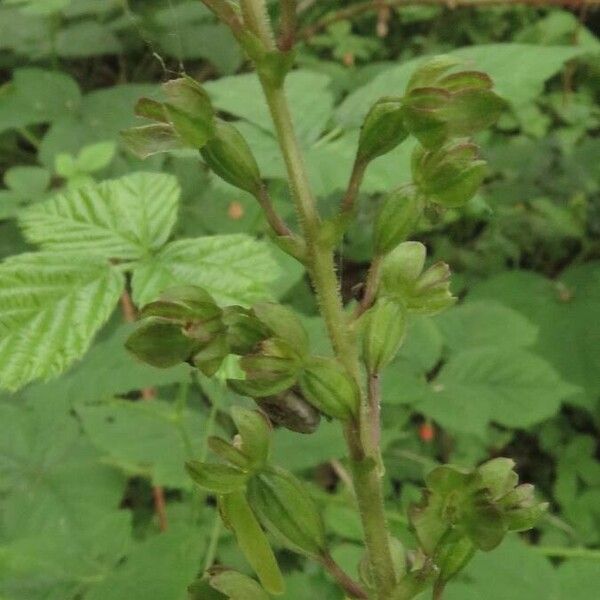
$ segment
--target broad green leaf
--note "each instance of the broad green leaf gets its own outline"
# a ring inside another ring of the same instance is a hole
[[[102,463],[99,454],[81,433],[77,419],[70,413],[68,404],[64,401],[47,402],[40,400],[26,404],[0,404],[0,490],[3,496],[2,535],[9,541],[36,535],[46,540],[56,535],[78,547],[86,539],[95,521],[109,519],[119,506],[126,481],[117,470]]]
[[[587,560],[577,559],[563,562],[559,567],[557,572],[560,592],[559,595],[560,600],[588,600],[594,597],[600,587],[600,571],[597,560]]]
[[[54,120],[50,128],[44,137],[40,146],[39,159],[44,166],[52,167],[57,154],[64,152],[75,155],[84,147],[97,142],[116,140],[120,131],[142,123],[134,114],[134,105],[140,97],[151,97],[157,95],[158,85],[124,84],[104,89],[95,90],[82,97],[78,111],[66,113]]]
[[[583,49],[572,46],[542,46],[512,43],[484,44],[460,49],[449,53],[464,60],[475,68],[485,72],[493,79],[496,92],[514,106],[522,106],[531,102],[542,92],[545,81],[560,71],[565,62],[583,53]],[[370,107],[381,96],[403,94],[407,83],[415,70],[428,57],[420,57],[391,68],[381,73],[366,85],[350,94],[338,108],[336,116],[337,121],[344,126],[353,128],[359,126]]]
[[[528,347],[535,343],[538,329],[518,312],[492,301],[485,302],[467,302],[439,316],[435,320],[443,335],[447,346],[452,350],[457,350],[488,346],[499,347]]]
[[[182,284],[196,285],[205,289],[220,303],[239,304],[248,304],[270,297],[268,284],[276,279],[280,274],[278,265],[274,260],[267,245],[243,234],[234,234],[180,240],[170,243],[152,257],[145,260],[135,267],[132,281],[134,302],[140,306],[156,299],[160,293],[169,287]]]
[[[555,282],[533,273],[518,271],[503,273],[475,286],[470,293],[473,298],[482,299],[491,298],[519,311],[538,327],[539,333],[534,350],[551,363],[555,369],[565,380],[581,387],[582,393],[570,398],[570,402],[592,409],[596,406],[600,388],[600,318],[600,262],[596,261],[570,268]]]
[[[61,57],[70,58],[79,58],[103,55],[106,54],[119,54],[122,50],[121,44],[113,32],[108,26],[93,20],[84,20],[68,24],[59,31],[56,41],[56,48],[57,52]]]
[[[198,571],[205,542],[205,538],[202,531],[195,527],[185,527],[179,526],[164,533],[150,537],[137,545],[121,564],[90,590],[85,596],[85,600],[131,600],[138,599],[182,600],[187,597],[186,588],[192,582]]]
[[[66,191],[43,203],[38,204],[20,214],[20,223],[26,237],[30,242],[41,245],[43,249],[60,252],[88,253],[109,259],[135,259],[144,257],[163,246],[167,240],[175,223],[180,190],[175,178],[171,175],[148,173],[135,173],[121,178]]]
[[[63,371],[87,350],[95,333],[109,317],[123,289],[123,275],[111,266],[93,257],[65,257],[50,253],[27,253],[10,258],[0,265],[0,386],[13,390],[36,378],[49,378]]]
[[[577,391],[576,387],[563,381],[547,362],[528,352],[512,348],[483,347],[464,351],[452,356],[432,385],[432,392],[416,408],[436,420],[442,425],[456,431],[482,433],[487,421],[491,420],[509,427],[529,427],[556,414],[561,402]]]
[[[39,123],[48,123],[66,115],[74,114],[81,102],[81,94],[77,83],[69,76],[65,74],[36,68],[23,68],[15,71],[12,82],[0,90],[0,132],[7,129],[23,127]]]
[[[509,536],[502,545],[493,552],[476,554],[464,573],[456,582],[452,580],[444,594],[444,600],[482,600],[530,600],[534,598],[543,598],[547,600],[571,600],[571,596],[560,596],[556,572],[548,560],[529,548],[515,537]]]
[[[124,472],[150,478],[155,485],[180,488],[191,488],[191,481],[184,468],[184,462],[199,454],[202,436],[197,433],[202,430],[203,424],[199,416],[188,410],[179,413],[172,404],[159,400],[150,400],[133,402],[122,400],[111,400],[100,404],[79,406],[77,412],[81,418],[83,427],[89,438],[110,463],[122,468]]]
[[[291,107],[292,115],[300,140],[305,144],[310,144],[318,139],[330,117],[333,106],[333,96],[329,90],[330,80],[328,76],[314,72],[298,70],[291,73],[286,80],[286,91]],[[230,77],[225,77],[205,85],[215,105],[219,109],[246,120],[269,132],[274,132],[272,121],[256,74],[244,74]]]
[[[0,542],[0,553],[3,557],[0,579],[0,595],[11,600],[63,600],[75,598],[93,582],[102,580],[124,557],[131,542],[131,516],[129,511],[115,509],[105,514],[96,514],[79,522],[76,531],[60,528],[41,533],[35,532],[6,543]],[[88,471],[80,477],[94,476],[94,471]],[[78,482],[72,484],[75,490]],[[61,486],[67,484],[60,481]]]
[[[44,168],[32,166],[16,166],[7,170],[4,176],[4,181],[6,186],[23,198],[38,200],[46,191],[50,182],[51,174]]]

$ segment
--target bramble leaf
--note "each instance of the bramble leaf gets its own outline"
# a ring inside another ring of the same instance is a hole
[[[10,258],[0,265],[0,386],[13,390],[38,377],[48,378],[62,372],[87,350],[95,333],[109,317],[122,291],[124,283],[122,273],[95,257],[67,257],[50,253],[27,253]]]

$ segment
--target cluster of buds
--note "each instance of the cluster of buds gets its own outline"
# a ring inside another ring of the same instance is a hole
[[[274,423],[302,433],[313,433],[318,426],[321,414],[342,420],[350,419],[358,410],[359,394],[356,384],[336,358],[311,356],[308,335],[303,325],[294,312],[277,303],[265,302],[257,304],[250,309],[239,306],[220,307],[204,289],[193,286],[184,286],[170,289],[163,293],[158,300],[147,305],[140,311],[141,325],[127,340],[127,348],[140,359],[156,367],[167,368],[187,361],[208,376],[214,375],[229,354],[240,355],[239,364],[245,375],[245,379],[229,379],[228,384],[235,393],[253,398]]]
[[[131,352],[146,363],[159,368],[169,368],[184,361],[194,365],[207,375],[214,375],[229,352],[226,336],[226,330],[223,320],[223,312],[216,304],[211,296],[202,289],[194,286],[180,286],[169,290],[162,294],[158,300],[147,305],[139,312],[143,323],[128,339],[126,345]]]
[[[436,565],[438,585],[442,587],[469,562],[476,550],[489,551],[497,547],[508,531],[523,531],[531,528],[547,508],[546,504],[535,501],[533,486],[528,484],[518,485],[518,476],[514,470],[514,462],[506,457],[488,461],[477,468],[469,471],[446,465],[434,469],[426,478],[426,488],[421,504],[412,507],[410,518],[422,550],[427,559]]]
[[[455,303],[456,299],[450,292],[450,268],[446,263],[437,262],[425,270],[425,264],[427,251],[425,246],[420,242],[410,241],[399,245],[383,260],[380,290],[380,296],[394,299],[402,304],[408,312],[427,315],[433,315],[438,313]]]
[[[206,92],[198,82],[187,76],[166,82],[162,87],[167,100],[163,103],[143,97],[136,105],[136,115],[151,120],[153,124],[136,127],[123,131],[122,136],[129,148],[141,159],[152,155],[180,148],[193,148],[199,150],[204,160],[214,173],[230,184],[257,196],[260,192],[262,184],[259,168],[252,152],[245,139],[234,125],[218,117]]]
[[[189,474],[200,487],[216,495],[224,522],[233,532],[248,561],[256,573],[264,589],[273,594],[280,594],[283,590],[283,580],[276,560],[263,528],[288,548],[298,553],[317,558],[323,557],[327,551],[323,522],[315,503],[302,482],[285,470],[270,464],[271,429],[268,420],[259,412],[237,407],[232,410],[232,416],[238,431],[233,443],[218,437],[210,437],[209,446],[222,462],[189,461],[186,466]]]

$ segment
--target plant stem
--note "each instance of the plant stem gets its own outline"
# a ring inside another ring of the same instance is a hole
[[[381,435],[380,419],[381,405],[381,394],[380,377],[379,373],[371,373],[368,377],[368,388],[369,414],[373,439],[376,446],[379,447]]]
[[[445,589],[445,583],[439,582],[438,580],[434,586],[432,598],[432,600],[442,600],[444,591]]]
[[[325,568],[334,578],[346,593],[350,595],[351,598],[358,599],[367,599],[367,595],[360,585],[344,572],[338,564],[333,559],[330,554],[325,554],[322,558],[322,563]]]
[[[266,186],[262,184],[257,195],[257,200],[263,210],[268,223],[276,234],[280,236],[287,236],[291,235],[291,231],[275,209],[273,205]]]
[[[583,547],[578,548],[576,547],[558,547],[536,546],[530,546],[534,551],[545,556],[561,558],[576,558],[600,561],[600,550],[594,549],[590,549]]]
[[[382,256],[375,256],[372,260],[366,279],[365,289],[361,301],[355,310],[354,317],[356,319],[371,307],[375,299],[380,280],[381,265],[383,258]]]
[[[335,353],[350,375],[360,384],[360,369],[357,350],[342,303],[332,250],[319,240],[320,220],[310,188],[304,162],[295,134],[287,101],[282,87],[274,87],[262,78],[262,84],[284,157],[294,198],[309,256],[309,270],[318,301]],[[364,400],[361,407],[362,416],[352,420],[345,426],[345,434],[349,449],[355,490],[374,578],[381,598],[385,598],[394,583],[394,571],[391,556],[381,483],[377,468],[378,449],[374,447],[368,422],[363,418],[367,408]]]
[[[354,212],[355,208],[356,198],[363,180],[366,169],[369,163],[356,159],[353,166],[347,190],[343,198],[341,206],[341,214],[350,216]]]
[[[283,52],[288,52],[293,48],[295,39],[296,23],[296,0],[280,0],[280,21],[279,34],[277,44],[278,48]]]

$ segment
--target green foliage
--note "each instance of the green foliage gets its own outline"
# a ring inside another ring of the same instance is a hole
[[[0,388],[0,445],[0,597],[7,600],[127,600],[139,598],[265,600],[276,594],[291,600],[354,598],[324,566],[330,557],[368,592],[374,584],[352,486],[356,466],[346,445],[357,413],[357,394],[381,390],[381,447],[358,470],[382,481],[396,587],[387,595],[402,600],[427,587],[446,600],[538,598],[587,600],[596,594],[600,535],[600,471],[598,462],[600,305],[598,129],[599,51],[597,20],[558,8],[513,6],[447,10],[441,6],[402,6],[385,13],[367,12],[322,27],[318,24],[354,2],[303,3],[294,51],[280,56],[254,40],[260,73],[275,85],[285,75],[285,92],[322,223],[319,253],[332,250],[346,311],[336,330],[347,333],[360,360],[358,375],[338,360],[311,290],[311,255],[302,244],[278,137],[258,80],[230,30],[198,0],[6,0],[0,3],[0,54],[7,81],[0,89]],[[510,456],[521,479],[536,484],[537,498],[551,504],[531,535],[505,532],[529,527],[538,505],[527,486],[493,492],[489,460]],[[185,312],[169,291],[184,286],[202,288],[211,298],[211,313]],[[256,199],[268,198],[293,235],[274,237]],[[335,217],[352,173],[361,188],[345,218]],[[169,367],[154,369],[125,348],[149,333],[135,352]],[[407,510],[421,499],[421,519],[407,520]],[[373,257],[382,268],[360,285]],[[438,543],[422,548],[426,528]],[[165,332],[171,336],[175,350],[167,357]],[[270,18],[279,19],[278,3],[271,2]],[[361,419],[377,409],[360,404]],[[454,485],[439,487],[442,472]],[[123,323],[140,313],[140,324]]]

